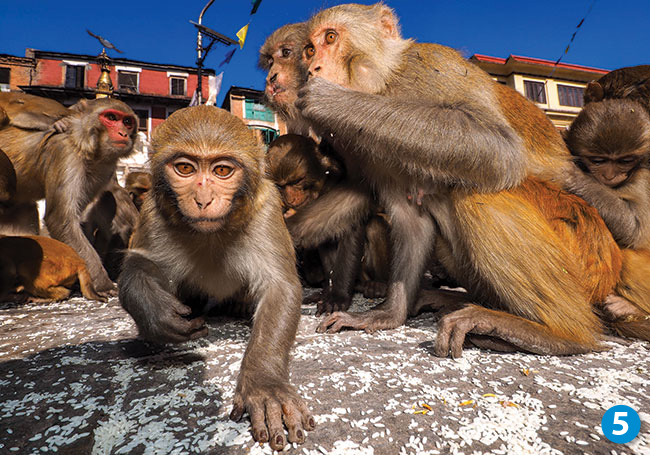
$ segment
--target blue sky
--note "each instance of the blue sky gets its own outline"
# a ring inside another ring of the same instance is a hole
[[[109,54],[137,60],[194,66],[196,57],[196,30],[188,21],[196,20],[207,0],[187,0],[180,2],[149,0],[126,2],[63,0],[0,0],[0,53],[23,56],[27,47],[43,50],[98,55],[102,46],[85,33],[86,28],[112,41],[125,54]],[[475,53],[506,57],[511,54],[554,60],[561,56],[576,26],[592,5],[593,0],[554,0],[486,1],[440,0],[421,1],[409,0],[385,0],[400,17],[403,35],[424,42],[436,42],[456,48],[468,56]],[[218,68],[225,55],[233,47],[216,46],[206,59],[205,66],[219,71],[224,70],[224,81],[218,104],[222,102],[225,91],[232,85],[261,89],[264,85],[264,74],[256,68],[258,51],[265,38],[275,29],[287,23],[306,20],[319,9],[346,2],[327,0],[263,0],[256,15],[250,16],[251,0],[216,0],[203,18],[204,25],[234,38],[237,31],[251,19],[249,33],[243,50],[237,50],[230,64]],[[597,0],[563,62],[608,69],[650,63],[650,2],[646,0]]]

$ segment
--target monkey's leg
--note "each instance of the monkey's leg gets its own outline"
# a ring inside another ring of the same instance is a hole
[[[392,253],[391,276],[387,298],[383,303],[364,313],[350,313],[336,312],[325,318],[318,326],[317,332],[335,333],[346,327],[370,332],[398,327],[406,321],[409,307],[416,298],[420,282],[434,241],[435,229],[433,221],[429,214],[423,214],[420,210],[409,203],[401,192],[396,194],[386,194],[386,206],[389,212],[391,221],[391,239]]]
[[[335,311],[346,311],[349,307],[351,303],[354,291],[354,287],[360,268],[363,251],[364,226],[358,224],[345,236],[339,240],[336,255],[335,262],[332,266],[331,271],[327,271],[328,279],[326,289],[317,305],[317,310],[316,314],[331,313]]]
[[[182,342],[206,336],[208,332],[204,319],[200,317],[190,320],[186,319],[192,312],[191,308],[183,304],[167,290],[168,282],[159,267],[152,261],[136,252],[129,252],[124,261],[122,272],[119,278],[119,297],[122,305],[135,321],[142,336],[147,340],[160,343],[169,342]]]
[[[583,277],[585,267],[567,246],[568,241],[558,236],[542,212],[537,209],[540,203],[514,191],[489,194],[473,194],[455,200],[457,235],[463,242],[457,241],[454,247],[456,254],[442,257],[449,264],[446,269],[455,271],[455,278],[476,297],[496,308],[504,308],[507,312],[498,312],[471,305],[442,318],[437,351],[439,355],[446,355],[450,349],[453,356],[460,356],[462,349],[462,343],[467,333],[491,336],[508,342],[523,350],[536,353],[562,355],[587,352],[599,347],[598,341],[602,331],[599,321],[593,313],[590,298],[590,290],[585,288]],[[591,240],[576,238],[577,243]]]

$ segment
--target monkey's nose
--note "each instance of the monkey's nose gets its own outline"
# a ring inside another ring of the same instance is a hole
[[[197,206],[199,210],[203,210],[203,209],[208,207],[211,204],[212,200],[206,201],[200,201],[196,199],[194,199]]]

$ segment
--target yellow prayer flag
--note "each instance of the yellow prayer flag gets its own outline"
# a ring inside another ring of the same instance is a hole
[[[247,33],[249,24],[247,24],[239,30],[236,34],[236,35],[239,39],[240,49],[243,48]]]

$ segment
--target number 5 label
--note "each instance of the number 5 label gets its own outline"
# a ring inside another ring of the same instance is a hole
[[[602,418],[601,423],[603,433],[611,442],[623,444],[631,441],[640,433],[640,418],[637,412],[629,406],[622,405],[618,405],[612,407],[606,411]]]

